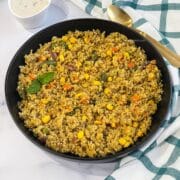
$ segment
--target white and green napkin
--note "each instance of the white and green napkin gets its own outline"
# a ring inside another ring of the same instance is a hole
[[[180,70],[172,66],[165,60],[166,63],[172,78],[173,86],[173,97],[170,110],[166,120],[154,138],[144,147],[134,152],[128,156],[119,160],[115,169],[108,177],[105,177],[106,180],[147,180],[151,179],[155,180],[162,179],[173,179],[180,180],[180,106]],[[134,27],[140,29],[153,37],[164,45],[180,54],[180,0],[150,0],[152,1],[144,0],[97,0],[70,0],[89,14],[97,18],[108,19],[106,9],[111,3],[124,9],[132,18],[134,23]]]

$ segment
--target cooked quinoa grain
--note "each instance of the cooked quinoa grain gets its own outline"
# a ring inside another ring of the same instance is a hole
[[[138,139],[146,134],[151,125],[152,119],[152,115],[156,112],[158,103],[161,99],[162,91],[161,74],[156,64],[156,60],[148,60],[143,50],[135,45],[135,43],[124,35],[117,32],[112,33],[106,36],[104,32],[102,33],[97,29],[92,31],[81,31],[69,32],[65,35],[61,37],[53,37],[51,41],[42,45],[35,52],[31,52],[25,56],[25,65],[20,67],[20,71],[18,85],[17,89],[22,99],[18,104],[20,110],[19,115],[23,119],[25,126],[29,128],[37,138],[50,148],[56,151],[75,154],[84,157],[103,157],[108,154],[112,154],[135,143]]]

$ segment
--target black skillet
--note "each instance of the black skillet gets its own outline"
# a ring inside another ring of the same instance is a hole
[[[148,42],[145,38],[138,34],[134,31],[124,26],[115,23],[110,21],[95,19],[76,19],[62,22],[51,26],[42,30],[33,36],[22,45],[13,58],[10,64],[6,75],[5,86],[5,93],[7,105],[11,115],[14,121],[23,134],[32,142],[45,151],[50,153],[48,155],[53,155],[59,158],[63,158],[74,161],[100,163],[111,162],[123,157],[131,153],[136,150],[149,141],[152,137],[158,130],[165,119],[170,105],[171,93],[171,88],[172,86],[169,73],[164,61],[159,53],[150,42]],[[84,157],[84,158],[71,154],[67,154],[56,152],[43,145],[37,138],[35,138],[32,134],[24,125],[18,114],[19,110],[17,106],[17,102],[21,100],[16,90],[20,65],[24,65],[24,55],[29,53],[31,49],[34,51],[38,48],[40,44],[50,41],[52,36],[61,36],[69,31],[80,30],[82,31],[87,30],[91,30],[94,29],[98,29],[104,31],[108,34],[112,32],[119,32],[126,35],[129,38],[135,41],[136,45],[144,49],[149,60],[156,59],[157,61],[157,65],[161,71],[162,75],[163,88],[164,92],[163,91],[162,101],[158,105],[158,109],[153,118],[152,125],[147,135],[138,140],[135,144],[112,155],[108,155],[102,158],[90,158]]]

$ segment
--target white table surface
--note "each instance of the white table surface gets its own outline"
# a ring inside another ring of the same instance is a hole
[[[73,180],[91,180],[89,179],[101,180],[109,174],[113,170],[115,163],[105,164],[84,164],[76,163],[69,161],[61,160],[58,162],[51,158],[40,149],[30,142],[19,130],[16,126],[11,117],[6,106],[5,100],[4,89],[4,81],[6,72],[9,64],[13,56],[20,46],[30,37],[36,32],[40,30],[40,29],[31,30],[27,31],[18,23],[10,13],[9,8],[8,10],[7,0],[0,0],[0,180]],[[66,4],[69,8],[69,11],[66,19],[79,18],[90,17],[82,11],[77,7],[71,3],[67,1]],[[50,13],[48,21],[47,20],[46,25],[62,20],[60,11],[56,7],[52,6],[49,13]]]

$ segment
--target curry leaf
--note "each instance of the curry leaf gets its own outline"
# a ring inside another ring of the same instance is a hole
[[[26,92],[30,94],[34,94],[38,92],[41,88],[41,85],[39,81],[37,80],[33,80],[29,86],[26,90]]]
[[[38,76],[37,80],[43,85],[48,83],[52,81],[54,78],[54,74],[55,76],[54,72],[48,72],[43,74],[39,76]]]

